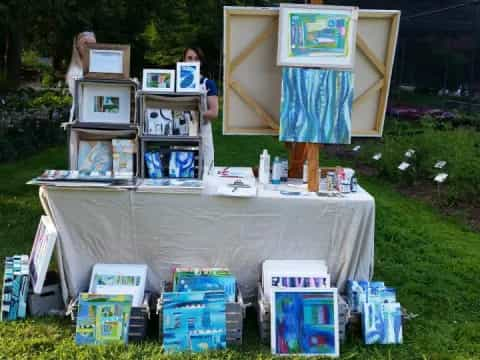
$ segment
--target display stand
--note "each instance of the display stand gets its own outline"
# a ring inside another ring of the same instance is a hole
[[[289,154],[289,177],[298,178],[302,178],[303,166],[306,159],[308,163],[308,191],[313,192],[317,192],[319,188],[319,176],[318,172],[319,166],[319,162],[320,144],[308,143],[292,143],[287,145],[287,147]],[[310,3],[316,5],[322,5],[324,0],[310,0]]]
[[[203,121],[203,115],[207,108],[206,101],[206,95],[204,92],[190,93],[155,92],[144,91],[137,91],[137,97],[139,128],[139,137],[140,149],[137,163],[140,173],[140,178],[147,178],[147,174],[144,157],[145,152],[151,149],[157,150],[161,153],[169,153],[174,146],[191,148],[195,155],[196,160],[195,167],[195,177],[199,179],[203,178],[203,172],[202,139],[200,133],[200,125]],[[147,129],[146,116],[147,108],[166,109],[177,111],[194,111],[198,112],[198,117],[196,120],[196,136],[176,135],[158,135],[150,134]]]

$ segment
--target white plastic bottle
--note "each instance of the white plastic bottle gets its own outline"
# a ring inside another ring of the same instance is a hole
[[[274,185],[280,184],[282,169],[282,164],[279,157],[277,156],[276,156],[273,163],[272,176],[272,181],[271,179],[272,184],[276,184]]]
[[[259,170],[259,182],[262,184],[267,184],[269,183],[270,175],[270,156],[267,150],[268,149],[264,149],[262,154],[260,155]]]
[[[306,159],[303,165],[302,181],[304,184],[308,183],[308,163]]]

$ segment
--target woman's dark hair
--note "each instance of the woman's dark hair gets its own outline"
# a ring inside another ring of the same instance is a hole
[[[183,59],[185,59],[187,52],[190,50],[194,51],[197,55],[199,59],[200,63],[201,72],[205,71],[207,67],[206,59],[205,55],[203,51],[200,47],[186,47],[183,53]]]

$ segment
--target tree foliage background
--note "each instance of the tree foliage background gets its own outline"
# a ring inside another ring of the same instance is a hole
[[[223,23],[223,5],[268,6],[279,1],[257,0],[233,0],[229,1],[211,0],[38,0],[0,0],[0,78],[8,81],[9,86],[15,86],[19,84],[22,54],[26,51],[34,51],[42,57],[51,58],[55,72],[60,78],[68,66],[74,35],[82,31],[91,30],[95,32],[98,42],[131,44],[131,56],[132,76],[139,76],[143,67],[150,66],[171,66],[181,58],[183,50],[186,46],[199,46],[204,49],[207,57],[207,76],[217,78],[220,58]]]

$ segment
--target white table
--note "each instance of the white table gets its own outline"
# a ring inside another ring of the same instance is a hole
[[[87,290],[92,266],[96,263],[146,263],[149,267],[147,288],[159,292],[163,280],[171,280],[171,270],[174,265],[193,266],[228,266],[238,279],[244,298],[251,300],[255,295],[262,261],[266,259],[325,259],[328,264],[332,282],[342,289],[347,279],[369,279],[373,276],[375,205],[374,198],[362,189],[343,198],[280,195],[279,191],[259,189],[257,198],[232,198],[214,195],[215,179],[206,179],[207,186],[201,194],[172,194],[139,192],[132,190],[123,190],[50,187],[42,186],[40,193],[45,210],[51,215],[61,238],[57,244],[58,262],[65,297],[75,297],[79,291]]]

